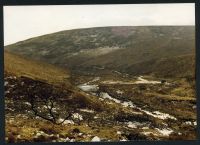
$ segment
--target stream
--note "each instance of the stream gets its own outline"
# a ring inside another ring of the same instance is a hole
[[[123,101],[115,98],[111,96],[106,92],[100,92],[99,95],[96,95],[96,93],[99,89],[98,85],[94,84],[91,85],[90,83],[93,82],[93,83],[100,80],[99,77],[98,78],[94,78],[93,80],[83,84],[78,85],[78,89],[79,88],[84,91],[92,94],[98,97],[99,97],[100,100],[108,101],[108,103],[116,103],[122,105],[123,107],[127,107],[139,110],[138,112],[134,111],[135,114],[144,114],[163,120],[168,119],[177,120],[175,117],[169,114],[160,112],[161,111],[149,111],[137,106],[131,101]],[[131,82],[113,81],[105,81],[102,83],[115,84],[155,84],[159,84],[162,82],[158,81],[150,81],[146,79],[145,79],[141,76],[139,76],[135,82]],[[165,136],[169,136],[173,131],[173,130],[167,127],[166,128],[158,129],[160,128],[155,128],[155,130],[157,133],[157,135]],[[143,123],[132,121],[134,122],[128,121],[130,122],[126,122],[125,125],[130,128],[136,128],[141,126],[143,129],[149,129],[148,126],[145,128]],[[142,133],[147,136],[148,132],[149,131]],[[150,132],[153,134],[155,134],[155,132]],[[118,92],[121,93],[123,92]]]

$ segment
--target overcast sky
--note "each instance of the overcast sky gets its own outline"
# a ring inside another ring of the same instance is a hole
[[[153,25],[195,25],[195,8],[194,4],[131,4],[127,5],[78,5],[46,6],[4,6],[4,45],[12,44],[13,43],[33,37],[64,30],[79,28],[95,27],[104,26],[130,26]]]

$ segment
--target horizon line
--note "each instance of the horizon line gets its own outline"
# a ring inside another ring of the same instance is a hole
[[[118,25],[120,26],[116,25],[104,26],[88,27],[84,27],[76,28],[61,30],[53,32],[43,34],[39,35],[38,35],[31,37],[21,40],[11,43],[7,44],[4,44],[4,47],[15,44],[21,42],[29,40],[34,38],[43,36],[48,35],[55,34],[60,32],[69,31],[83,29],[87,29],[98,28],[113,27],[181,27],[186,26],[184,27],[189,26],[194,26],[195,28],[195,24],[189,24],[187,25]]]

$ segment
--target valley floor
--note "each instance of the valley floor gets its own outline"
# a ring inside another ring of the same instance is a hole
[[[196,139],[196,129],[197,125],[196,110],[196,98],[193,86],[194,80],[188,80],[187,78],[165,79],[156,78],[151,76],[117,77],[87,76],[76,76],[72,78],[72,83],[77,86],[76,91],[67,90],[64,92],[60,91],[67,99],[56,102],[58,105],[54,109],[56,113],[54,114],[59,114],[65,108],[62,108],[63,104],[68,106],[68,110],[71,106],[72,114],[65,121],[64,119],[65,115],[58,115],[57,123],[45,119],[35,114],[33,106],[30,101],[26,97],[26,90],[21,86],[25,85],[31,92],[35,86],[40,85],[38,86],[48,87],[48,85],[44,85],[43,82],[31,83],[27,78],[23,79],[6,73],[5,77],[5,81],[6,127],[6,142],[64,142],[87,141],[117,141],[140,140],[191,140]],[[43,104],[41,105],[39,101],[37,105],[38,112],[44,115],[46,108],[48,112],[48,105]],[[35,95],[41,92],[31,93]],[[55,95],[52,91],[49,95]],[[73,107],[73,103],[78,105]],[[18,91],[20,87],[21,92]],[[60,93],[57,89],[56,91]]]

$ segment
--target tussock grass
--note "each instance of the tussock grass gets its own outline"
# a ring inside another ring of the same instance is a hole
[[[52,65],[34,61],[29,60],[21,56],[13,54],[9,52],[5,51],[4,54],[4,64],[5,72],[13,74],[17,76],[25,76],[34,79],[41,80],[45,81],[49,83],[58,83],[65,82],[65,83],[69,82],[70,74],[69,76],[69,71],[59,68],[56,67]]]

